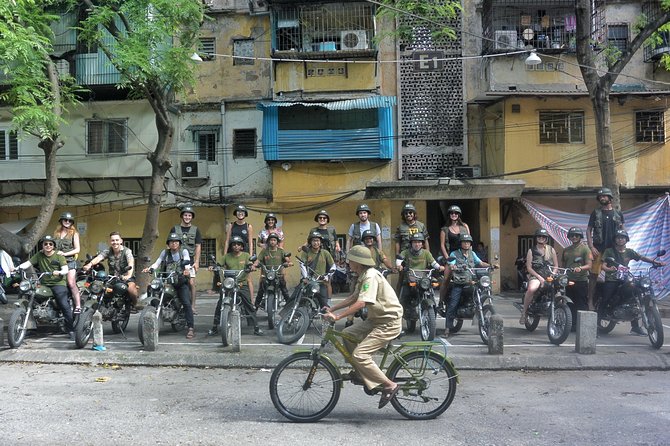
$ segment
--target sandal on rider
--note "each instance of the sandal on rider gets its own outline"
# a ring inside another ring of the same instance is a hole
[[[521,325],[525,325],[527,319],[527,315],[523,313],[522,314],[520,318],[519,323]]]
[[[396,387],[390,390],[385,388],[382,391],[382,395],[379,402],[378,408],[381,409],[387,405],[396,395],[400,389],[400,385],[396,385]]]
[[[194,330],[193,328],[189,328],[186,337],[188,339],[193,339],[195,336]]]
[[[78,315],[79,313],[80,315],[82,311],[81,307],[77,307],[73,310],[73,314]]]

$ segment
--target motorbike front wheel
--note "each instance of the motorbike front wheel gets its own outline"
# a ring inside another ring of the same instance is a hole
[[[266,306],[266,310],[268,317],[268,329],[273,330],[275,327],[277,310],[276,305],[277,307],[277,298],[276,294],[273,290],[272,292],[266,292],[264,298]]]
[[[404,417],[414,420],[425,420],[435,418],[443,413],[451,404],[455,396],[457,384],[457,374],[450,361],[435,352],[411,351],[402,354],[400,361],[395,360],[388,368],[387,377],[402,386],[396,396],[390,401],[394,408]]]
[[[538,326],[540,321],[540,317],[539,315],[531,314],[527,314],[526,318],[524,322],[525,327],[529,332],[533,332]]]
[[[483,321],[481,318],[478,322],[478,328],[480,336],[484,344],[488,345],[490,334],[490,322],[491,316],[495,315],[496,312],[493,306],[489,304],[482,306]]]
[[[328,415],[337,404],[341,389],[341,375],[334,365],[329,361],[322,357],[314,359],[311,352],[299,352],[288,357],[279,363],[272,373],[269,387],[271,399],[276,409],[289,420],[297,422],[315,422]]]
[[[431,341],[435,338],[436,332],[436,316],[435,311],[433,307],[428,305],[422,305],[419,316],[420,324],[420,333],[422,341]]]
[[[560,345],[566,340],[570,333],[572,325],[572,314],[569,308],[566,304],[556,304],[553,313],[553,318],[550,318],[547,322],[547,334],[550,342],[556,345]]]
[[[655,302],[651,301],[646,307],[646,314],[648,322],[647,331],[649,339],[653,348],[659,349],[663,346],[664,340],[663,326],[659,310]]]
[[[288,345],[296,342],[305,334],[309,326],[310,318],[308,311],[303,307],[298,307],[294,313],[293,317],[289,320],[290,312],[279,321],[277,331],[278,342]]]
[[[143,330],[144,326],[143,322],[145,316],[149,311],[156,312],[156,308],[148,304],[140,313],[139,317],[138,326],[138,337],[141,343],[144,344],[144,334]],[[157,321],[156,329],[159,330],[160,326],[159,322]]]
[[[228,346],[232,341],[232,336],[231,311],[231,306],[223,304],[221,312],[221,318],[219,330],[221,334],[222,339],[222,343],[224,347]]]
[[[79,317],[75,326],[75,343],[77,348],[81,348],[85,347],[88,343],[91,337],[92,333],[92,323],[93,309],[85,309]]]
[[[10,318],[8,324],[8,342],[11,348],[16,348],[20,347],[24,340],[26,331],[22,329],[26,319],[27,315],[25,308],[22,307],[15,309]]]
[[[609,320],[601,318],[603,317],[598,316],[598,321],[597,330],[599,334],[607,334],[611,332],[615,327],[618,321],[614,320]]]

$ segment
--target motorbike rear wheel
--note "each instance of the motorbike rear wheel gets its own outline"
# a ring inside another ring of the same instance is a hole
[[[547,334],[550,342],[556,345],[560,345],[566,340],[570,333],[572,325],[572,314],[569,308],[566,304],[556,304],[554,310],[554,317],[547,320]]]
[[[480,337],[484,344],[488,345],[488,341],[490,336],[490,322],[491,316],[497,314],[493,306],[489,304],[482,306],[483,321],[481,320],[478,321],[478,328]]]
[[[453,319],[451,326],[450,325],[449,327],[447,322],[445,322],[445,329],[449,331],[451,333],[456,333],[460,331],[463,325],[463,320],[461,319]]]
[[[533,332],[538,326],[540,321],[540,315],[528,314],[524,322],[525,327],[529,332]]]
[[[151,305],[147,305],[140,313],[139,317],[138,326],[138,337],[141,343],[144,344],[144,335],[143,331],[144,325],[143,323],[144,319],[146,313],[150,311],[156,312],[156,308],[155,307]],[[160,325],[159,321],[158,323],[157,321],[157,329],[159,329]]]
[[[322,357],[314,359],[311,352],[299,352],[291,355],[279,363],[272,373],[269,388],[272,401],[276,409],[284,416],[290,420],[297,422],[315,422],[326,416],[331,412],[338,402],[341,390],[341,374],[331,362]]]
[[[420,324],[420,333],[422,341],[431,341],[435,338],[436,332],[436,316],[434,308],[430,306],[426,305],[422,305],[419,316]]]
[[[88,343],[91,337],[92,333],[92,318],[94,311],[91,309],[86,308],[79,317],[76,324],[75,329],[75,343],[77,348],[84,348]]]
[[[11,348],[17,348],[21,346],[25,338],[26,331],[22,329],[26,319],[27,315],[25,308],[22,307],[15,309],[10,318],[8,324],[8,342]]]
[[[598,316],[598,321],[597,330],[599,334],[607,334],[611,332],[615,327],[618,321],[614,320],[610,320],[604,319],[600,316]]]
[[[653,348],[659,349],[663,346],[664,340],[663,326],[659,310],[655,302],[654,301],[650,301],[645,309],[648,322],[647,331],[649,339]]]
[[[130,316],[130,308],[127,304],[124,308],[124,318],[120,320],[114,320],[111,322],[113,333],[117,334],[125,331],[129,322]]]
[[[221,334],[222,339],[222,343],[224,347],[228,346],[232,341],[232,334],[231,314],[231,309],[230,305],[223,304],[221,312],[221,317],[219,330]]]
[[[309,314],[306,308],[302,307],[298,307],[295,312],[292,318],[289,320],[290,313],[284,316],[279,322],[277,329],[278,342],[288,345],[296,342],[305,334],[309,326],[310,320]]]

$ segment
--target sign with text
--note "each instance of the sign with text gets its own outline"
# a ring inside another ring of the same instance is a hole
[[[435,71],[442,70],[443,66],[444,52],[442,51],[415,51],[413,54],[414,67],[414,71]]]

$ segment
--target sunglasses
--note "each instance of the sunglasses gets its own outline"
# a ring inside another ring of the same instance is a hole
[[[43,242],[43,246],[55,246],[55,244],[51,242]]]
[[[326,220],[329,218],[327,217],[321,216],[317,218],[320,220]]]
[[[65,222],[74,223],[74,220],[66,219],[64,219],[60,221]]]
[[[448,214],[453,215],[461,215],[457,212],[451,212]]]

